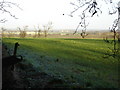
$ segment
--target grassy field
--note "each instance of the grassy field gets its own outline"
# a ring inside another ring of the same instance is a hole
[[[22,55],[26,61],[32,64],[36,70],[45,72],[49,74],[59,78],[71,82],[70,87],[75,87],[79,86],[84,87],[108,87],[106,88],[113,87],[118,87],[118,59],[113,57],[103,58],[105,53],[111,51],[107,48],[110,47],[112,47],[112,45],[106,43],[101,39],[87,39],[59,38],[27,38],[23,39],[19,38],[3,38],[3,43],[7,45],[10,49],[9,51],[12,52],[13,50],[14,43],[17,42],[21,45],[20,46],[18,50],[18,55]]]

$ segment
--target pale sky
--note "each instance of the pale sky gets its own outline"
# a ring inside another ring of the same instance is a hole
[[[27,25],[30,27],[28,27],[29,29],[34,28],[34,26],[40,25],[41,30],[42,29],[44,25],[48,23],[50,20],[53,24],[53,30],[60,29],[73,29],[75,30],[80,20],[80,18],[78,16],[80,12],[76,12],[75,16],[73,17],[67,16],[71,13],[70,12],[75,8],[69,3],[73,1],[73,2],[76,0],[8,0],[11,1],[18,3],[23,10],[19,10],[19,9],[15,7],[12,9],[11,10],[12,13],[16,15],[17,18],[19,18],[19,19],[15,19],[11,17],[7,14],[0,14],[3,17],[7,17],[5,18],[9,20],[5,23],[4,24],[0,23],[0,27],[11,28],[23,27],[23,26]],[[96,16],[90,19],[89,18],[89,23],[90,23],[87,29],[102,30],[100,29],[104,30],[109,29],[113,22],[118,16],[117,14],[113,15],[112,16],[108,15],[108,11],[107,6],[105,3],[101,3],[101,5],[105,7],[101,8],[103,11],[103,13],[98,15],[100,16],[98,17]],[[116,2],[120,1],[120,0],[112,0]]]

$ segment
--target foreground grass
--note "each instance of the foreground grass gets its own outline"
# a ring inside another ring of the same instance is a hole
[[[61,38],[63,39],[43,38],[36,39],[30,38],[21,39],[19,38],[3,38],[3,43],[4,43],[12,50],[10,50],[12,53],[13,49],[14,43],[17,42],[21,45],[20,46],[18,50],[18,54],[23,56],[26,61],[31,63],[38,71],[43,71],[47,73],[52,75],[70,82],[72,84],[69,86],[74,87],[77,85],[77,86],[86,87],[118,87],[118,60],[112,57],[107,58],[103,58],[104,54],[109,50],[107,46],[112,47],[112,44],[111,46],[103,41],[104,40],[96,39],[69,39]]]

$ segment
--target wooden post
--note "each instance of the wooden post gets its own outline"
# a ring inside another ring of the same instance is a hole
[[[16,56],[17,51],[17,47],[20,45],[17,43],[15,43],[14,51],[13,55]]]

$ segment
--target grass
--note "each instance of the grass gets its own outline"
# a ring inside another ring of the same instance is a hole
[[[108,46],[111,47],[112,47],[112,45],[105,43],[103,40],[99,39],[85,39],[59,38],[27,38],[23,39],[19,38],[3,38],[3,43],[5,43],[10,49],[11,47],[11,52],[13,51],[13,47],[15,42],[17,42],[21,45],[20,46],[18,50],[18,54],[23,56],[26,61],[31,63],[38,71],[43,71],[47,73],[57,77],[65,80],[71,83],[70,86],[71,87],[77,85],[83,87],[108,87],[106,88],[113,87],[118,87],[118,63],[118,59],[111,57],[107,58],[103,58],[104,54],[108,51],[109,51]]]

